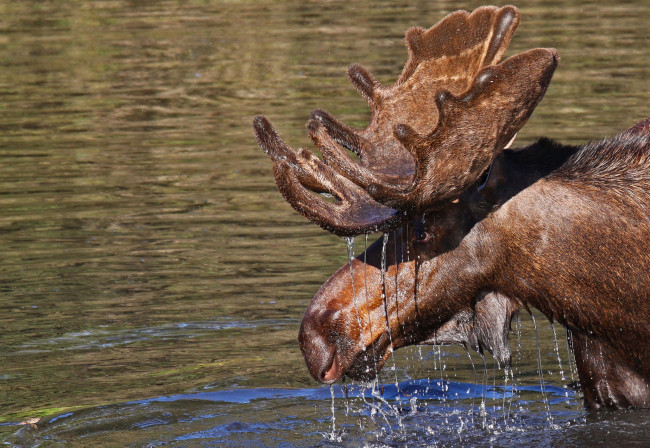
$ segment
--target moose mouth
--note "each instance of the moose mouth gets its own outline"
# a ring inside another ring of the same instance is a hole
[[[345,376],[355,382],[368,382],[375,379],[392,352],[390,336],[386,333],[382,333],[374,342],[360,351],[348,362],[339,359],[337,351],[333,351],[331,358],[321,377],[321,382],[328,384],[332,384]]]

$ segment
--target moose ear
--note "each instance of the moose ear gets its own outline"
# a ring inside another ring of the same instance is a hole
[[[498,205],[501,196],[500,191],[505,182],[505,163],[503,154],[499,154],[493,161],[482,177],[474,191],[470,192],[470,198],[469,202],[471,211],[477,220],[482,219]]]
[[[491,353],[501,366],[510,366],[511,362],[511,350],[509,344],[509,336],[511,320],[518,312],[518,308],[516,304],[506,297],[497,293],[489,293],[475,304],[474,323],[474,330],[478,343],[479,347],[486,349]]]

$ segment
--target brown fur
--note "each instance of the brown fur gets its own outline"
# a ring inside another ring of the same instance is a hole
[[[500,362],[508,363],[509,350],[502,349],[508,338],[499,334],[499,322],[508,322],[517,306],[533,306],[570,329],[587,407],[650,407],[650,336],[647,298],[650,293],[650,245],[646,237],[650,228],[649,204],[649,172],[650,137],[624,135],[581,147],[563,147],[544,139],[524,151],[507,151],[494,165],[486,183],[476,185],[446,209],[432,213],[400,230],[388,245],[388,265],[383,281],[379,261],[380,241],[351,264],[341,268],[320,290],[306,311],[299,339],[309,367],[319,355],[322,370],[309,369],[322,382],[332,363],[330,357],[323,361],[322,353],[310,349],[315,334],[329,334],[329,354],[338,359],[336,372],[329,371],[328,383],[345,374],[358,379],[370,379],[381,366],[391,344],[393,349],[415,343],[462,343],[476,349],[496,350]],[[324,308],[331,310],[329,317],[312,326],[314,310]],[[623,169],[605,169],[602,162],[627,164],[631,175],[626,178]],[[496,294],[509,300],[486,306],[482,301]],[[489,334],[492,339],[478,342],[479,333]],[[381,302],[382,280],[385,284],[386,303]],[[612,182],[623,177],[620,188],[612,188]],[[401,260],[401,252],[412,254],[412,260]],[[356,298],[351,296],[351,277],[355,283]]]

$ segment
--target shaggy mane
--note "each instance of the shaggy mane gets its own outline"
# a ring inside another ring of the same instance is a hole
[[[552,177],[565,180],[588,182],[615,182],[623,187],[627,184],[637,186],[641,183],[650,187],[650,135],[623,133],[613,137],[591,142],[583,146],[551,175]]]

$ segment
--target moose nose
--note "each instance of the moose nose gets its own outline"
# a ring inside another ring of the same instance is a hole
[[[339,362],[337,360],[337,348],[335,344],[327,340],[326,335],[330,332],[326,329],[332,324],[332,318],[334,313],[330,312],[316,313],[312,312],[308,309],[303,318],[299,334],[299,341],[302,353],[310,373],[313,378],[320,382],[328,384],[335,382],[341,375]]]

